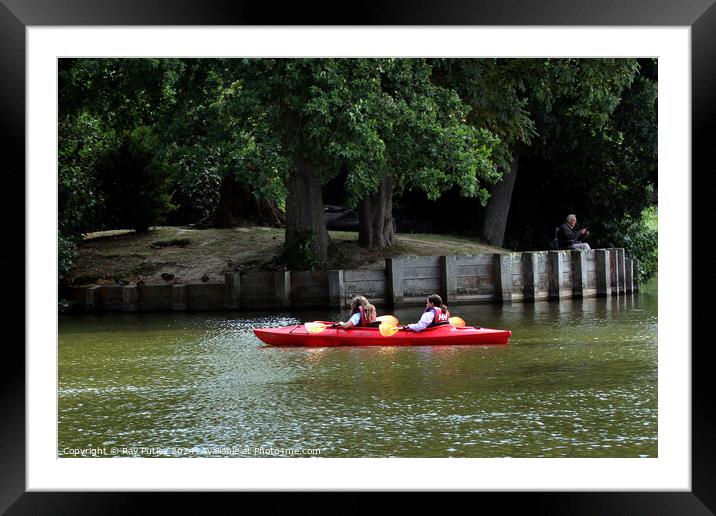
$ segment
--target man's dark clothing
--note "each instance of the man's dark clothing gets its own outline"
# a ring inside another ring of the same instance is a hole
[[[571,227],[567,223],[563,223],[560,227],[557,236],[559,244],[560,249],[568,249],[574,244],[579,242],[579,239],[583,236],[576,230]]]

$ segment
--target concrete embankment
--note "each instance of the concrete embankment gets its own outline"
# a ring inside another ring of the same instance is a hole
[[[638,262],[626,257],[624,249],[598,249],[587,251],[550,251],[515,253],[432,256],[405,256],[385,259],[385,267],[380,269],[310,271],[263,271],[226,273],[222,283],[147,285],[122,285],[70,287],[61,292],[62,297],[71,300],[75,311],[88,313],[173,311],[279,309],[289,307],[346,307],[354,295],[364,295],[375,304],[381,306],[422,305],[429,294],[439,293],[448,304],[520,302],[538,300],[621,295],[638,290]]]

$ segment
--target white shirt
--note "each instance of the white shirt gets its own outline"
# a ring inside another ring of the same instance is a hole
[[[360,312],[356,312],[356,313],[352,315],[348,322],[352,323],[353,326],[358,326],[360,322],[361,317]]]
[[[412,324],[407,325],[408,328],[415,331],[421,331],[425,329],[433,322],[434,318],[434,310],[430,310],[423,313],[418,323]]]

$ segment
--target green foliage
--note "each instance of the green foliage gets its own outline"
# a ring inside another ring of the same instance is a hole
[[[68,236],[77,237],[97,225],[97,215],[104,201],[96,183],[96,165],[98,157],[109,150],[114,144],[114,132],[103,129],[100,119],[83,111],[72,117],[65,117],[59,121],[58,205],[59,229]]]
[[[176,220],[181,222],[202,220],[211,217],[215,211],[219,201],[222,176],[217,163],[218,157],[202,146],[180,148],[174,147],[170,148],[173,159],[177,164],[173,199],[177,206],[177,211],[173,214]]]
[[[179,61],[168,59],[60,59],[58,64],[59,100],[59,219],[61,230],[75,237],[92,230],[114,226],[116,222],[126,225],[129,214],[120,214],[119,220],[114,220],[123,206],[117,204],[117,197],[123,188],[131,190],[133,184],[137,187],[132,194],[142,200],[158,192],[159,200],[149,203],[148,219],[156,219],[156,204],[166,204],[166,193],[163,188],[157,188],[159,170],[156,164],[149,167],[133,167],[125,173],[133,177],[128,185],[121,178],[118,164],[109,164],[113,156],[119,159],[159,162],[166,149],[147,127],[153,126],[170,107],[173,98],[171,83],[177,79],[173,69],[179,66]],[[131,226],[145,226],[147,221],[131,221]],[[142,151],[139,140],[149,138]],[[126,206],[141,208],[142,204],[130,203]],[[111,177],[103,176],[108,169]],[[154,146],[149,157],[149,145]]]
[[[58,313],[62,314],[66,314],[71,313],[75,306],[75,305],[76,304],[69,300],[65,299],[59,299],[58,302]]]
[[[608,235],[609,239],[603,237],[595,239],[595,247],[624,248],[627,255],[639,261],[640,265],[639,275],[642,285],[658,273],[658,241],[657,206],[649,206],[640,214],[636,218],[628,214],[618,219],[599,225],[597,230],[600,234]]]
[[[644,210],[644,211],[639,219],[635,220],[626,221],[622,224],[626,227],[621,243],[620,247],[624,247],[627,254],[633,258],[637,259],[640,264],[640,269],[639,273],[642,285],[658,273],[658,240],[657,217],[657,210],[654,205]]]
[[[574,118],[597,127],[603,126],[621,101],[621,92],[633,82],[638,70],[638,63],[636,59],[546,59],[543,64],[541,72],[528,78],[528,90],[532,91],[530,109],[539,119],[544,116],[543,122],[552,113],[569,118]]]
[[[407,190],[420,189],[431,199],[436,199],[455,186],[462,196],[476,197],[484,203],[488,196],[486,185],[500,178],[491,154],[500,141],[490,130],[468,123],[467,118],[470,109],[451,88],[438,85],[432,78],[432,65],[424,59],[362,59],[357,60],[338,60],[330,65],[329,72],[319,76],[328,79],[328,84],[311,90],[316,96],[308,103],[326,119],[315,118],[312,123],[328,125],[312,132],[322,137],[321,147],[329,150],[323,161],[324,169],[334,174],[341,170],[348,171],[344,182],[348,206],[356,206],[360,201],[376,192],[385,177],[389,175],[393,195],[399,196]],[[324,173],[324,181],[331,176]]]
[[[505,245],[516,250],[544,249],[546,240],[552,237],[552,228],[562,222],[567,213],[576,213],[581,224],[588,224],[590,228],[589,242],[594,247],[623,247],[626,233],[641,241],[639,255],[652,255],[645,250],[651,243],[635,235],[641,234],[634,225],[642,216],[644,209],[656,203],[657,173],[657,90],[656,61],[650,59],[588,60],[551,60],[544,84],[529,86],[535,90],[529,105],[534,114],[540,137],[520,149],[525,165],[532,173],[519,174],[511,203]]]
[[[58,285],[66,284],[66,275],[76,262],[79,255],[77,244],[74,238],[64,235],[62,231],[58,229]],[[70,313],[74,306],[74,302],[60,297],[58,300],[58,313]]]
[[[431,59],[434,68],[433,77],[437,83],[453,89],[470,108],[467,119],[473,126],[488,130],[497,137],[491,157],[498,171],[507,171],[515,147],[519,144],[529,145],[537,134],[534,118],[528,109],[529,94],[528,85],[532,82],[538,83],[543,82],[538,78],[544,75],[544,60],[536,59]],[[498,181],[502,173],[493,179]]]
[[[212,216],[218,204],[222,179],[231,175],[240,183],[248,185],[256,196],[283,203],[286,195],[284,183],[288,168],[288,161],[281,153],[275,126],[268,123],[272,120],[268,113],[274,108],[270,104],[263,106],[256,98],[255,92],[247,90],[244,85],[247,71],[243,60],[208,59],[182,61],[173,87],[175,107],[156,124],[162,128],[161,135],[172,160],[179,164],[176,179],[176,201],[184,219],[203,219]]]
[[[345,183],[349,206],[354,206],[365,196],[375,192],[385,174],[392,174],[397,193],[407,188],[422,188],[434,199],[455,184],[468,196],[485,196],[479,180],[498,178],[490,154],[498,140],[487,130],[466,123],[465,118],[469,109],[453,91],[436,85],[431,79],[431,67],[424,59],[307,59],[285,60],[244,60],[241,87],[231,97],[233,103],[224,103],[240,119],[255,113],[253,124],[242,123],[249,141],[275,164],[279,178],[295,165],[297,158],[307,159],[324,184],[343,170],[349,171]],[[273,156],[280,156],[285,160],[281,163]]]
[[[386,143],[387,153],[387,172],[394,177],[396,194],[400,195],[404,190],[418,188],[425,192],[429,199],[436,199],[455,185],[463,196],[487,199],[487,191],[484,186],[499,179],[500,175],[496,169],[492,154],[493,150],[501,141],[488,129],[468,123],[467,119],[470,109],[452,89],[437,85],[432,78],[432,69],[429,63],[419,60],[391,60],[383,79],[391,91],[390,99],[395,108],[395,113],[382,135]],[[397,83],[399,88],[392,87]]]
[[[222,179],[230,175],[254,193],[285,207],[289,174],[302,162],[323,184],[343,172],[348,203],[353,206],[377,190],[384,176],[390,175],[396,196],[416,188],[430,199],[437,199],[452,188],[484,205],[489,199],[488,188],[500,179],[514,154],[543,161],[543,172],[520,197],[518,180],[510,214],[517,222],[508,226],[508,238],[520,248],[543,245],[545,232],[571,210],[588,219],[600,244],[609,244],[629,235],[635,252],[648,257],[650,233],[637,229],[642,210],[654,201],[656,185],[656,60],[623,59],[60,59],[59,64],[59,228],[68,239],[96,229],[124,226],[142,230],[162,220],[175,204],[174,223],[210,218],[218,204]],[[324,240],[291,231],[298,239],[282,250],[282,262],[310,269],[318,262],[305,245]]]
[[[306,271],[315,270],[321,265],[318,255],[316,254],[314,245],[315,235],[313,231],[298,232],[294,239],[280,245],[270,264],[275,267],[284,267],[290,270]]]
[[[60,231],[58,231],[58,283],[62,284],[68,271],[69,271],[78,258],[78,251],[76,243],[73,238],[67,236]]]
[[[157,138],[149,127],[140,127],[121,135],[117,146],[106,150],[97,160],[97,183],[104,199],[101,219],[105,228],[130,228],[140,232],[146,232],[150,226],[162,222],[165,215],[174,208],[171,202],[171,193],[169,189],[172,177],[171,167],[159,149]]]
[[[126,59],[60,59],[58,68],[59,96],[59,107],[61,119],[77,112],[86,111],[102,118],[107,127],[117,130],[124,130],[141,125],[148,125],[156,121],[173,101],[172,84],[177,79],[177,72],[182,66],[180,61],[173,59],[148,59],[144,58]]]
[[[568,166],[570,175],[576,169],[574,161],[584,156],[584,150],[609,131],[608,124],[614,120],[614,114],[622,99],[622,92],[632,84],[639,66],[636,59],[438,59],[433,61],[435,78],[440,83],[455,89],[463,100],[472,107],[468,119],[473,125],[487,129],[498,137],[491,158],[500,172],[506,171],[514,155],[525,154],[554,160],[555,176],[563,173],[560,167]],[[591,159],[593,165],[602,166],[605,160]],[[543,179],[549,182],[552,178],[547,177]]]

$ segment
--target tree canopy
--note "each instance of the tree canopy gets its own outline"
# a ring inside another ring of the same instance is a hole
[[[431,67],[422,59],[261,59],[236,62],[242,78],[228,108],[261,154],[281,157],[283,166],[277,176],[286,187],[286,245],[302,245],[307,238],[319,264],[326,259],[328,239],[323,216],[321,186],[343,171],[347,171],[345,187],[350,205],[355,206],[363,199],[377,193],[387,176],[396,190],[420,188],[432,198],[456,184],[465,195],[487,197],[482,181],[495,181],[499,176],[489,156],[497,140],[490,131],[467,123],[465,118],[469,108],[453,91],[436,85],[431,79]],[[246,117],[259,113],[261,124]],[[384,221],[379,219],[374,222],[380,226]]]
[[[435,205],[425,216],[434,218],[442,209],[439,201],[448,191],[465,199],[471,227],[486,240],[499,245],[505,241],[515,249],[540,248],[544,232],[566,211],[578,211],[592,222],[600,244],[624,245],[627,229],[637,226],[644,209],[656,203],[656,61],[647,59],[223,59],[61,59],[59,66],[59,165],[60,239],[71,256],[71,242],[90,230],[126,227],[142,231],[160,222],[230,225],[255,213],[255,222],[286,225],[286,257],[294,256],[292,246],[309,257],[310,268],[325,265],[330,243],[324,221],[322,187],[331,180],[342,180],[347,205],[357,208],[361,218],[359,242],[368,247],[392,246],[395,228],[392,210],[395,198],[409,198],[418,192]],[[286,266],[302,265],[288,258]]]

